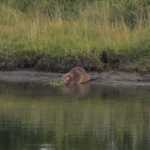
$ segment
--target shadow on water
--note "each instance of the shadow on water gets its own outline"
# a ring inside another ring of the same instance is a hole
[[[20,83],[16,84],[12,83],[1,83],[0,86],[0,149],[5,150],[26,150],[24,149],[33,150],[142,150],[150,150],[150,88],[128,87],[115,87],[92,85],[87,84],[79,87],[52,87],[48,85],[43,85],[30,83]]]

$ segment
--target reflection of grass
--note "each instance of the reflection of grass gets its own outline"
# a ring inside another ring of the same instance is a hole
[[[72,97],[72,101],[67,100],[66,97],[54,97],[36,98],[32,98],[12,97],[14,96],[9,97],[1,96],[0,105],[0,120],[3,119],[7,121],[14,122],[20,126],[35,130],[40,128],[44,131],[48,132],[52,130],[56,134],[56,138],[61,138],[61,140],[66,136],[79,136],[84,135],[90,132],[94,136],[96,133],[103,138],[109,137],[111,133],[111,129],[113,128],[114,135],[120,140],[124,137],[124,133],[127,132],[131,135],[136,135],[134,140],[138,140],[142,138],[142,135],[145,130],[143,127],[143,125],[147,126],[149,124],[144,121],[144,116],[145,112],[149,117],[150,113],[147,104],[142,105],[141,103],[134,101],[135,102],[129,101],[114,101],[111,103],[112,100],[108,99],[107,102],[103,101],[99,97],[94,99],[90,99],[78,101],[78,100]],[[150,132],[147,128],[147,133]],[[135,138],[140,137],[137,139]]]
[[[105,5],[100,9],[98,5],[91,5],[79,12],[79,16],[73,20],[65,20],[60,17],[55,18],[51,19],[46,16],[38,12],[33,16],[27,13],[22,13],[19,9],[15,9],[11,7],[2,5],[0,8],[0,50],[1,56],[0,61],[2,61],[2,67],[6,68],[20,66],[25,67],[40,66],[42,69],[41,64],[51,68],[53,66],[49,66],[49,58],[60,58],[61,56],[62,61],[58,61],[58,63],[64,63],[64,61],[67,56],[86,57],[94,59],[95,63],[92,65],[97,65],[100,67],[102,67],[99,61],[99,56],[103,50],[105,50],[111,53],[126,55],[131,58],[135,60],[139,60],[139,56],[141,59],[139,64],[143,63],[147,66],[142,70],[147,70],[150,68],[149,64],[150,63],[142,59],[148,60],[150,54],[149,47],[150,33],[149,22],[143,26],[144,21],[141,19],[137,20],[137,25],[131,30],[124,20],[114,21],[116,22],[111,23],[109,19],[112,17],[110,12],[112,8],[108,5]],[[128,66],[132,69],[138,68],[138,65]],[[53,62],[50,62],[50,65],[53,65]],[[42,58],[43,54],[46,58]],[[140,64],[140,68],[144,67]]]

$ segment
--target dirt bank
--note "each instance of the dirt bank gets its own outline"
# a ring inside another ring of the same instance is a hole
[[[96,80],[91,81],[90,84],[104,85],[115,86],[149,86],[150,88],[150,74],[146,74],[142,75],[138,73],[130,73],[124,72],[108,71],[110,72],[94,73],[90,73],[92,77],[92,78],[96,78]],[[28,71],[3,71],[5,72],[0,71],[0,81],[7,82],[14,82],[21,83],[28,82],[41,83],[48,84],[53,80],[62,80],[62,75],[64,74],[58,73],[48,73],[44,72]]]

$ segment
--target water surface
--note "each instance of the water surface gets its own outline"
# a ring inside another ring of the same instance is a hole
[[[26,84],[19,84],[1,83],[0,86],[0,150],[150,150],[150,88],[130,87],[115,87],[87,85],[72,88],[58,87],[51,87],[47,85],[34,84],[30,83]]]

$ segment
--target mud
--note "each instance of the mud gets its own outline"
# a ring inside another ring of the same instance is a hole
[[[90,84],[100,85],[115,86],[149,86],[150,88],[150,74],[144,74],[142,75],[138,73],[119,72],[115,71],[108,71],[110,72],[94,73],[95,72],[90,73],[91,76],[93,80],[89,82],[91,83]],[[62,73],[54,73],[46,72],[28,71],[0,71],[0,81],[9,82],[13,82],[22,83],[26,82],[33,83],[40,83],[49,84],[51,80],[52,81],[58,80],[62,80]]]

